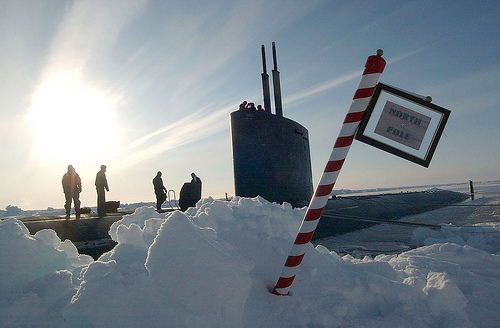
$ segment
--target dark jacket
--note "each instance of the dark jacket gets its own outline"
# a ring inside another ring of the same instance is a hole
[[[99,171],[96,176],[95,185],[97,189],[101,190],[102,189],[106,189],[108,192],[109,190],[109,189],[106,177],[105,172],[101,171]]]

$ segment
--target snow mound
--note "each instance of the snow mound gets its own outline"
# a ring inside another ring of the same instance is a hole
[[[433,243],[398,255],[383,255],[372,258],[356,259],[349,255],[342,257],[322,246],[314,247],[310,244],[291,290],[291,296],[275,296],[268,291],[277,281],[306,209],[294,209],[288,204],[278,205],[257,197],[252,199],[236,197],[230,201],[203,199],[185,212],[157,213],[153,207],[142,207],[111,226],[110,235],[119,244],[94,262],[89,256],[79,255],[70,241],[61,241],[52,230],[42,230],[33,237],[19,220],[9,219],[0,222],[0,326],[105,327],[357,327],[453,327],[493,326],[499,321],[500,299],[500,260],[495,242],[475,239],[476,248],[469,246],[463,237],[431,235],[428,231],[416,231],[415,240],[423,243],[433,237]],[[492,229],[499,233],[499,226],[488,226],[487,236]]]

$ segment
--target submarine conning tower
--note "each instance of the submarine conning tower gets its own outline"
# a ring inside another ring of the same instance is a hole
[[[262,44],[262,54],[263,68],[262,79],[264,106],[262,110],[255,109],[253,104],[240,106],[239,110],[231,113],[231,122],[235,191],[236,196],[249,197],[260,196],[269,201],[280,203],[287,202],[295,206],[306,206],[313,195],[312,176],[308,130],[298,123],[283,116],[279,75],[277,67],[275,42],[272,43],[274,68],[272,72],[275,106],[275,114],[271,113],[269,85],[269,77],[266,70],[265,49]]]

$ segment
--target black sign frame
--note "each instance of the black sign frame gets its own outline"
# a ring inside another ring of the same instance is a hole
[[[355,135],[355,139],[425,167],[429,166],[450,114],[449,110],[434,104],[419,96],[379,82],[376,88]],[[388,108],[394,119],[402,120],[398,127],[393,127],[386,124],[388,128],[383,127],[384,122],[390,120]],[[415,132],[410,134],[403,129],[413,128]],[[417,137],[409,137],[414,134]]]

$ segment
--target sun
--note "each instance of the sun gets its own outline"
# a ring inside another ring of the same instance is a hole
[[[117,102],[116,98],[106,93],[87,86],[77,79],[65,78],[56,78],[43,83],[34,94],[29,114],[29,118],[33,137],[33,150],[32,155],[38,160],[46,162],[78,160],[90,155],[95,155],[103,152],[112,144],[115,133],[115,110]]]

